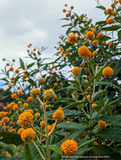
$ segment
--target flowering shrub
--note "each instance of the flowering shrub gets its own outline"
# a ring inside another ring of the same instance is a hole
[[[109,159],[121,159],[121,152],[120,145],[121,139],[120,132],[121,134],[120,123],[121,119],[120,112],[121,98],[120,94],[121,90],[121,86],[119,82],[121,78],[120,43],[121,36],[120,23],[120,7],[121,1],[114,0],[109,9],[99,4],[96,8],[103,10],[106,17],[104,21],[100,21],[93,24],[92,19],[88,18],[86,14],[78,15],[74,12],[72,12],[75,6],[70,6],[70,10],[67,4],[65,4],[66,9],[62,9],[65,14],[66,23],[62,27],[68,27],[65,35],[61,36],[57,46],[55,46],[55,61],[46,63],[44,61],[41,57],[41,55],[45,48],[32,48],[32,44],[30,43],[27,50],[28,57],[34,61],[30,64],[25,64],[23,60],[19,57],[20,65],[16,70],[14,66],[15,59],[8,63],[6,65],[2,71],[6,77],[2,79],[12,92],[11,96],[12,100],[0,113],[0,132],[2,152],[1,160],[8,156],[13,156],[19,159],[41,159],[45,160],[78,159],[83,156],[87,156],[90,160],[90,156],[97,160],[101,155],[104,160],[106,155],[107,155]],[[112,37],[113,31],[117,32],[117,38]],[[68,66],[68,72],[62,70]],[[7,61],[4,57],[2,61]],[[12,76],[8,73],[13,73]]]

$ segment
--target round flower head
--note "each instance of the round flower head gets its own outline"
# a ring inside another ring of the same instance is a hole
[[[45,126],[45,121],[44,120],[40,122],[40,126],[44,128]]]
[[[74,67],[72,70],[73,75],[78,75],[81,69],[78,67]]]
[[[9,71],[13,71],[14,69],[15,68],[11,67],[10,66]]]
[[[71,34],[70,36],[69,34],[68,40],[71,44],[75,44],[77,39],[77,36],[75,34]]]
[[[95,57],[99,54],[98,53],[97,51],[93,51],[92,55]]]
[[[90,95],[87,95],[87,99],[90,100]]]
[[[33,97],[29,97],[26,99],[30,102],[34,101],[33,100]]]
[[[117,0],[119,1],[117,2],[121,4],[121,0]]]
[[[104,77],[109,78],[113,75],[113,69],[111,67],[107,67],[103,69],[102,73]]]
[[[35,113],[35,117],[38,118],[40,117],[40,113]]]
[[[94,32],[92,31],[87,31],[85,37],[86,39],[93,40],[94,38]]]
[[[18,105],[16,103],[13,107],[13,109],[15,112],[18,108]]]
[[[28,103],[24,103],[23,105],[25,108],[29,107]]]
[[[56,121],[61,122],[64,118],[64,114],[63,110],[57,109],[53,114],[52,116],[54,120],[58,120]]]
[[[86,55],[90,60],[91,54],[91,53],[88,48],[89,47],[83,46],[81,46],[78,50],[78,55],[82,57],[85,61],[86,59]]]
[[[102,41],[102,45],[105,46],[106,46],[106,41]]]
[[[45,79],[43,78],[39,78],[38,81],[40,85],[43,85],[45,83]]]
[[[95,141],[92,143],[95,145],[99,145],[99,143]]]
[[[70,156],[74,154],[76,151],[77,153],[78,147],[78,145],[76,141],[72,140],[67,140],[63,142],[61,146],[61,150],[66,154]]]
[[[17,96],[14,92],[11,96],[12,99],[16,99],[17,97]]]
[[[98,40],[93,40],[92,43],[93,46],[97,46],[98,44]]]
[[[94,107],[98,106],[95,102],[94,104],[93,102],[92,107]]]
[[[47,126],[48,133],[51,132],[52,128],[52,126],[50,125]],[[43,130],[46,131],[46,128]]]
[[[2,122],[7,123],[9,122],[9,118],[7,117],[3,117],[2,120]]]
[[[23,94],[23,93],[20,89],[18,92],[17,90],[17,95],[20,96],[24,95]]]
[[[113,9],[110,8],[106,9],[106,13],[109,14],[113,13],[112,12],[112,10]]]
[[[111,24],[114,23],[114,19],[112,18],[108,18],[106,21],[107,24]]]
[[[24,130],[25,129],[21,128],[18,130],[18,134],[20,134],[21,135]]]
[[[30,95],[31,97],[36,98],[38,94],[39,97],[41,93],[40,89],[36,88],[35,88],[31,90]]]
[[[11,88],[12,88],[12,84],[8,84],[8,87]]]
[[[19,73],[19,69],[17,69],[16,68],[15,73]]]
[[[25,74],[24,73],[22,78],[25,79],[27,78],[27,75]]]
[[[71,15],[68,13],[66,13],[66,17],[69,17]]]
[[[109,42],[108,46],[111,48],[113,47],[114,43],[113,42]]]
[[[88,68],[86,67],[84,67],[84,71],[88,72]]]
[[[25,137],[27,139],[28,142],[31,142],[31,140],[33,140],[35,138],[35,131],[32,128],[29,128],[23,131],[21,135],[21,139],[22,139],[22,141],[25,141]],[[30,134],[32,134],[31,136]],[[27,137],[27,138],[26,137]]]
[[[55,96],[55,92],[54,91],[49,89],[50,90],[45,90],[44,93],[44,99],[48,100],[46,101],[52,101],[50,100],[54,99]]]
[[[101,120],[98,121],[98,126],[102,129],[106,129],[107,125],[105,121]]]
[[[99,32],[96,37],[96,38],[101,39],[103,36],[104,35],[100,32]]]
[[[10,105],[10,106],[12,109],[15,104],[15,102],[11,102]]]
[[[17,124],[21,126],[22,128],[26,128],[30,126],[30,125],[33,121],[33,115],[29,112],[24,112],[19,115],[19,120],[18,118]]]

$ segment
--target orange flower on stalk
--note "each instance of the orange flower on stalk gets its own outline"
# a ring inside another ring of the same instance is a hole
[[[95,57],[99,54],[98,53],[97,51],[93,51],[92,55]]]
[[[16,93],[13,93],[11,96],[12,99],[16,99],[17,97]]]
[[[78,145],[76,141],[72,140],[67,140],[63,142],[61,146],[61,150],[66,154],[70,156],[74,154],[76,151],[77,153],[78,147]]]
[[[14,69],[15,68],[11,67],[10,66],[9,71],[13,71]]]
[[[51,132],[52,128],[52,126],[50,125],[47,126],[48,133]],[[46,131],[46,128],[43,130]]]
[[[8,84],[8,87],[11,88],[12,88],[12,84]]]
[[[61,122],[64,118],[64,114],[63,110],[57,109],[53,114],[52,116],[54,120],[58,120],[56,121]]]
[[[23,132],[21,133],[21,139],[22,139],[22,141],[25,141],[25,137],[27,139],[28,142],[31,142],[35,138],[35,135],[36,134],[35,131],[32,128],[29,128],[23,131]],[[29,135],[29,136],[28,136]],[[27,138],[26,137],[27,137]]]
[[[106,9],[106,13],[109,14],[113,13],[112,12],[112,10],[113,9],[110,8]]]
[[[103,34],[100,32],[99,32],[96,37],[96,38],[100,39],[103,38]]]
[[[17,90],[17,95],[20,96],[24,95],[23,94],[23,93],[20,89],[18,92]]]
[[[66,13],[66,17],[69,17],[71,15],[68,13]]]
[[[26,99],[30,102],[34,101],[33,100],[33,97],[29,97]]]
[[[7,123],[9,122],[9,118],[7,117],[3,117],[2,120],[2,122]]]
[[[25,79],[27,78],[27,75],[25,74],[24,73],[22,78]]]
[[[99,128],[104,129],[106,129],[107,125],[105,121],[101,120],[99,120],[98,123]]]
[[[94,32],[92,31],[87,31],[85,37],[86,39],[93,40],[94,38]]]
[[[18,130],[18,134],[21,135],[24,130],[25,129],[21,128]]]
[[[106,21],[107,24],[111,24],[114,23],[114,19],[112,18],[108,18]]]
[[[77,39],[77,36],[75,34],[71,34],[70,36],[69,34],[68,40],[71,44],[75,44]]]
[[[13,109],[15,112],[18,108],[18,105],[16,103],[13,107]]]
[[[44,128],[45,126],[45,121],[44,120],[40,122],[40,126]]]
[[[29,107],[28,103],[24,103],[23,105],[25,108]]]
[[[16,68],[15,73],[19,73],[19,69],[17,69]]]
[[[81,69],[78,67],[74,67],[72,70],[73,75],[78,75]]]
[[[91,56],[91,53],[89,49],[87,49],[89,48],[85,46],[81,46],[78,50],[78,55],[81,56],[85,61],[86,59],[86,55],[90,60]]]
[[[113,75],[113,69],[111,67],[107,67],[103,69],[102,73],[104,77],[109,78]]]

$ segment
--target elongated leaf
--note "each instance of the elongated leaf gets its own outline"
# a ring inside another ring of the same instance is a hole
[[[104,145],[95,145],[95,147],[93,148],[95,148],[97,152],[96,151],[96,155],[103,156],[103,159],[106,160],[117,160],[121,159],[121,155],[116,151],[112,150],[112,148]]]
[[[99,91],[94,93],[94,98],[93,96],[94,99],[102,94],[102,93],[106,95],[105,96],[107,95],[108,91],[106,90],[102,90],[104,91]]]
[[[63,155],[62,151],[55,145],[49,145],[49,148],[53,151],[59,154],[59,155]],[[42,147],[42,148],[46,148],[46,145],[45,145],[43,146]]]
[[[13,152],[10,146],[2,142],[0,142],[0,148],[3,148],[4,149],[13,156]]]
[[[59,128],[72,130],[81,129],[83,129],[83,126],[80,124],[71,122],[69,123],[64,122],[62,123],[57,124],[57,126],[55,127]]]
[[[106,10],[106,8],[105,7],[100,5],[101,6],[97,6],[96,8],[104,10]]]
[[[19,59],[20,63],[22,69],[25,69],[25,66],[23,61],[20,57]]]
[[[121,142],[121,128],[106,128],[108,129],[98,131],[95,135],[100,137],[104,139],[106,139],[110,141]]]
[[[97,138],[95,138],[90,140],[89,140],[85,142],[78,146],[78,148],[83,147],[85,145],[90,143],[91,142],[95,141]]]
[[[106,84],[116,88],[121,91],[121,88],[114,84],[109,82],[97,82],[96,84],[102,85],[106,85]]]
[[[116,26],[107,27],[103,27],[103,29],[101,30],[106,31],[115,31],[121,28],[120,27],[119,25],[114,25]]]
[[[22,160],[18,157],[20,156],[10,157],[0,156],[0,160]],[[23,158],[23,160],[24,160],[24,159]]]
[[[30,63],[32,64],[27,65],[27,69],[31,68],[35,63]]]
[[[18,134],[10,132],[0,132],[0,141],[5,143],[8,144],[16,144],[14,145],[19,146],[19,145],[24,143],[23,142],[21,139],[21,136]]]
[[[90,64],[93,74],[95,73],[95,66],[94,61],[90,60]]]
[[[27,160],[34,160],[34,159],[31,152],[30,148],[28,143],[24,145],[24,159]]]

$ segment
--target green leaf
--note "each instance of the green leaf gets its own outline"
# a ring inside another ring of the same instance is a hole
[[[110,141],[119,142],[121,142],[121,128],[106,128],[108,129],[97,131],[99,132],[95,133],[95,135],[101,137],[101,138],[106,139]]]
[[[21,160],[19,157],[20,156],[10,157],[0,156],[0,160]],[[25,159],[21,159],[23,160]]]
[[[13,152],[9,145],[6,144],[2,142],[0,142],[0,149],[3,148],[4,149],[13,156]]]
[[[77,129],[83,129],[83,126],[80,124],[71,122],[69,123],[64,122],[62,123],[57,124],[57,126],[55,127],[59,128],[73,130],[77,130],[75,129],[79,130]]]
[[[121,155],[116,151],[111,149],[113,148],[104,145],[95,145],[94,147],[96,150],[96,155],[103,156],[103,159],[106,160],[117,160],[121,159]]]
[[[90,60],[90,64],[93,74],[95,73],[95,65],[94,61]]]
[[[101,9],[105,11],[107,9],[105,7],[100,5],[100,6],[95,7]]]
[[[112,110],[110,106],[109,106],[104,110],[112,116]]]
[[[93,99],[94,99],[99,96],[99,95],[103,93],[104,95],[105,93],[105,97],[107,95],[108,91],[106,90],[102,90],[104,91],[99,91],[94,93],[94,95]]]
[[[96,84],[102,85],[106,85],[106,84],[116,88],[121,91],[121,88],[114,84],[109,82],[97,82]]]
[[[25,66],[23,61],[20,57],[19,59],[20,63],[22,69],[25,69]]]
[[[59,154],[59,155],[63,155],[62,151],[55,145],[49,145],[49,148],[53,151]],[[45,145],[43,146],[42,147],[42,148],[46,148],[46,145]]]
[[[121,30],[119,31],[118,32],[118,39],[120,39],[121,41]]]
[[[23,144],[23,140],[22,142],[21,137],[19,134],[10,132],[0,132],[0,141],[5,143],[8,144],[16,144],[14,145],[19,146],[21,144]]]
[[[107,61],[104,65],[97,70],[97,74],[96,75],[104,69],[104,68],[107,64]]]
[[[78,146],[78,148],[82,147],[87,144],[89,144],[91,142],[96,140],[98,138],[94,138],[92,139],[87,141]]]
[[[24,156],[25,160],[34,160],[34,159],[31,152],[30,148],[28,143],[24,145]]]
[[[32,63],[28,65],[27,64],[27,69],[31,68],[35,63],[36,62]]]
[[[103,27],[102,30],[105,31],[115,31],[121,28],[120,27],[119,25],[114,25],[116,26],[107,27]]]

